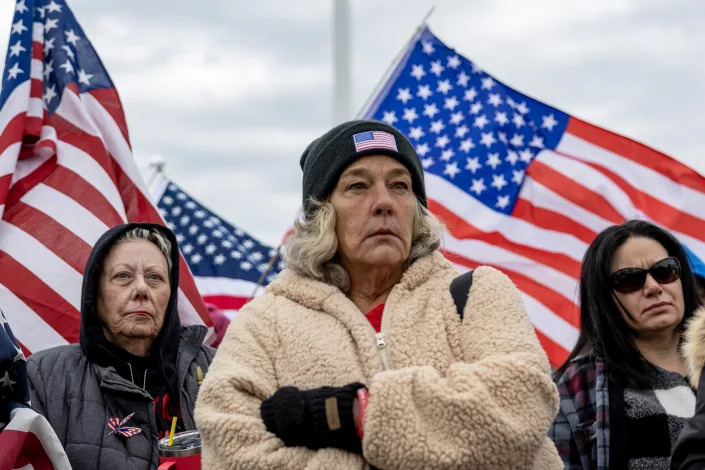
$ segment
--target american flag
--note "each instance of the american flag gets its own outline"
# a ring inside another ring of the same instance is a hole
[[[354,144],[357,152],[361,152],[365,150],[377,148],[384,148],[398,151],[397,146],[393,135],[383,131],[372,131],[370,132],[363,132],[353,135]]]
[[[47,420],[30,408],[30,396],[25,357],[2,311],[0,311],[0,469],[21,469],[36,468],[69,470],[71,466],[60,442]]]
[[[158,202],[158,207],[168,226],[176,234],[182,253],[189,265],[199,290],[205,301],[216,306],[232,319],[239,309],[253,296],[261,293],[263,287],[270,283],[285,266],[276,249],[261,243],[241,229],[234,226],[211,211],[193,198],[181,188],[160,173],[151,185],[154,197]]]
[[[78,341],[82,273],[92,245],[110,227],[129,221],[164,222],[152,204],[132,155],[125,118],[117,92],[101,61],[64,0],[17,0],[0,94],[0,302],[13,325],[19,339],[29,352]],[[182,259],[179,306],[183,324],[212,323],[186,264]]]
[[[462,271],[482,264],[494,266],[510,276],[522,293],[528,314],[553,365],[561,364],[577,340],[579,321],[577,286],[582,256],[590,242],[603,228],[634,218],[650,220],[670,230],[701,259],[705,254],[705,178],[687,166],[647,146],[587,123],[510,88],[440,41],[426,27],[415,36],[398,64],[364,113],[364,117],[384,121],[400,129],[414,145],[423,163],[430,209],[447,223],[444,253]]]

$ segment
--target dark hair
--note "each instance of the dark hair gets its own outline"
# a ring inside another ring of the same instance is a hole
[[[634,343],[633,332],[622,315],[611,285],[611,268],[614,255],[618,248],[628,240],[636,237],[652,239],[662,245],[669,255],[677,258],[681,266],[681,279],[684,301],[684,316],[680,325],[682,329],[699,305],[694,278],[683,247],[670,233],[651,223],[639,220],[631,220],[618,225],[612,226],[601,232],[589,246],[583,258],[580,281],[580,331],[577,343],[567,359],[555,372],[554,376],[557,380],[564,373],[572,359],[583,353],[594,352],[604,360],[607,377],[611,380],[626,386],[649,386],[647,363]]]

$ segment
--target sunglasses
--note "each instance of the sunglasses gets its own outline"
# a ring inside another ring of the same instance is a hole
[[[629,293],[642,289],[645,283],[647,274],[649,274],[660,284],[666,284],[671,283],[680,278],[681,271],[681,267],[677,258],[673,257],[668,257],[657,262],[647,269],[629,267],[617,271],[611,275],[612,286],[615,291],[622,293]]]

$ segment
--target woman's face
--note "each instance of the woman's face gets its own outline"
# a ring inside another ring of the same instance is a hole
[[[613,290],[614,294],[624,308],[628,311],[632,318],[628,317],[622,309],[623,318],[633,330],[637,336],[648,336],[654,333],[660,333],[670,330],[675,330],[682,321],[684,314],[684,297],[680,278],[670,283],[660,284],[648,273],[643,288],[629,293],[620,293]],[[665,248],[658,242],[650,238],[634,237],[629,239],[617,249],[614,255],[611,268],[612,273],[621,269],[633,267],[647,269],[657,262],[670,256]]]
[[[412,189],[411,175],[404,165],[389,156],[375,155],[360,158],[345,169],[331,195],[330,201],[336,211],[336,233],[338,240],[338,253],[341,263],[347,270],[381,266],[401,269],[410,252],[416,203],[416,199]]]
[[[105,326],[108,338],[114,343],[121,344],[132,339],[155,339],[162,327],[171,291],[167,261],[164,255],[154,243],[146,240],[131,240],[117,245],[112,248],[105,259],[100,280],[97,311]]]

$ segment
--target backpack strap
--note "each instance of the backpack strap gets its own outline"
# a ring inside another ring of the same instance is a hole
[[[472,278],[473,270],[469,271],[456,277],[450,284],[450,292],[456,307],[458,315],[461,321],[463,320],[463,314],[468,298],[470,288],[472,284]]]

